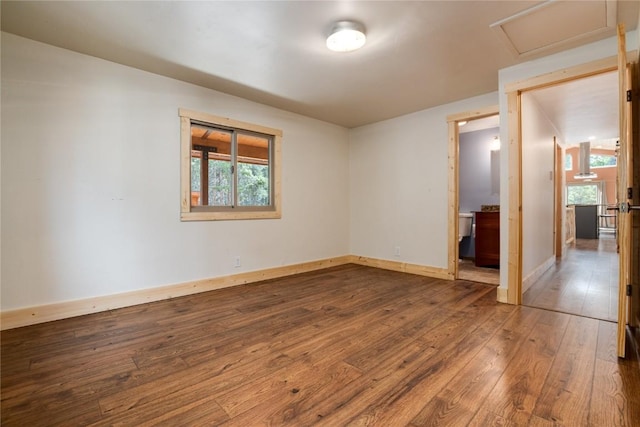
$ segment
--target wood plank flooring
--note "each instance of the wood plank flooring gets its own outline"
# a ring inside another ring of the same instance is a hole
[[[3,426],[144,426],[148,425],[297,426],[416,426],[561,425],[567,426],[640,425],[640,373],[638,357],[618,361],[615,351],[615,323],[522,306],[496,304],[495,287],[464,281],[451,282],[354,265],[346,265],[320,271],[50,323],[5,331],[1,335],[1,420]]]
[[[601,239],[576,239],[576,245],[569,248],[565,257],[546,272],[523,294],[523,304],[528,306],[564,312],[604,320],[617,322],[618,286],[618,274],[619,270],[615,236],[611,234],[601,234]]]
[[[499,287],[500,281],[500,270],[496,268],[480,267],[476,267],[473,260],[464,259],[459,261],[458,268],[458,276],[460,280],[465,280],[494,285]]]

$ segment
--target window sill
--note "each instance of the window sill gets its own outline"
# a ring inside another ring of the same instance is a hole
[[[181,212],[181,221],[213,221],[236,220],[265,219],[281,219],[281,212],[273,210],[275,211],[246,211],[224,212]]]

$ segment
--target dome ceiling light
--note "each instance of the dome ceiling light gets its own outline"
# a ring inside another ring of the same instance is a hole
[[[356,50],[362,47],[366,41],[365,29],[362,24],[352,21],[337,21],[332,27],[330,34],[327,39],[326,44],[328,49],[337,52],[348,52]]]

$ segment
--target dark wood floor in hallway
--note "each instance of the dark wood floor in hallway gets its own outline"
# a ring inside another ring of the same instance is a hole
[[[575,245],[569,248],[565,257],[546,272],[523,294],[523,304],[528,306],[541,308],[616,322],[617,318],[618,290],[618,274],[619,270],[615,236],[611,234],[601,234],[600,239],[577,239]]]
[[[615,323],[527,307],[496,303],[496,287],[464,281],[453,282],[353,265],[346,265],[325,270],[50,323],[5,331],[1,335],[1,417],[3,426],[148,425],[300,426],[317,425],[426,426],[553,425],[576,426],[640,426],[640,371],[637,357],[619,361],[615,354]]]

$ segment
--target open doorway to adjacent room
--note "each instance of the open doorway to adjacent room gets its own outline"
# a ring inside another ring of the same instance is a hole
[[[457,278],[499,286],[500,248],[500,141],[499,116],[496,114],[481,118],[457,122],[458,130],[458,237]]]
[[[617,221],[616,212],[607,208],[616,203],[617,145],[619,133],[618,94],[618,73],[612,71],[522,93],[522,134],[523,166],[523,270],[522,303],[529,306],[617,322],[618,292],[618,259],[616,239]],[[541,187],[546,187],[547,193],[555,191],[553,211],[547,198],[536,197]],[[543,162],[532,162],[532,156],[545,152]],[[541,206],[544,214],[526,218],[526,213],[537,212]]]

